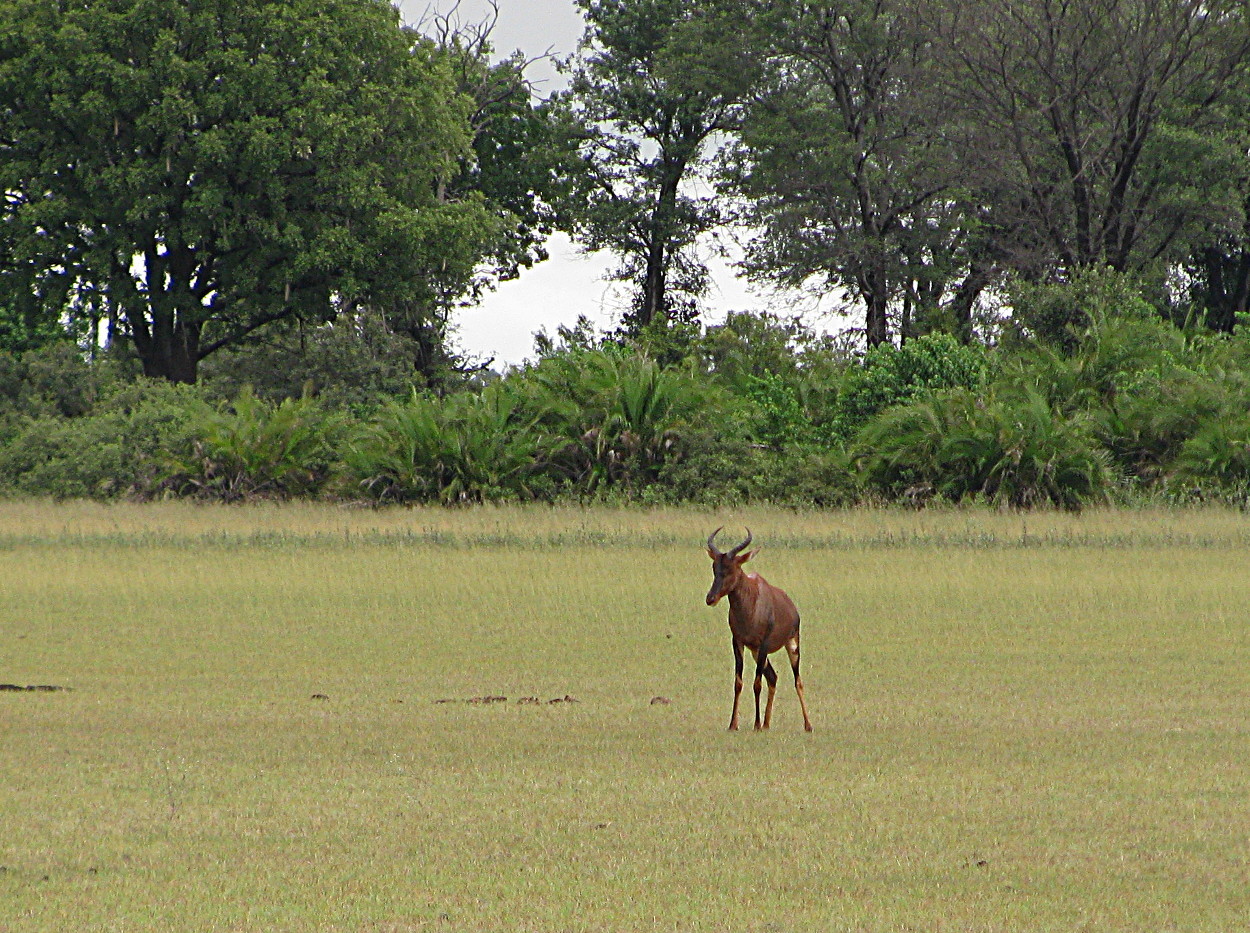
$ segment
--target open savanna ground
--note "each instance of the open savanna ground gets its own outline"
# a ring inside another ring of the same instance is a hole
[[[1250,522],[1240,512],[1204,511],[1015,515],[979,512],[725,513],[591,509],[352,510],[321,506],[218,507],[0,503],[0,683],[71,688],[0,693],[0,930],[576,931],[1235,930],[1250,920]],[[733,665],[724,607],[704,606],[710,574],[702,540],[719,523],[731,538],[748,524],[764,548],[752,567],[792,594],[803,613],[803,670],[815,733],[803,733],[788,667],[783,663],[772,732],[728,734]]]

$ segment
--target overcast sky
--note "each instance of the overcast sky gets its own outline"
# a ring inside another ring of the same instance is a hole
[[[515,364],[533,355],[533,333],[543,328],[553,335],[559,324],[572,324],[583,313],[601,329],[617,324],[624,299],[619,287],[605,281],[603,275],[614,264],[611,254],[583,255],[561,234],[547,241],[551,259],[523,272],[518,280],[502,284],[476,307],[458,313],[456,339],[462,350],[478,358],[495,358],[495,365]],[[499,17],[493,37],[496,51],[504,55],[518,48],[531,58],[550,52],[563,58],[575,50],[584,24],[571,0],[498,0]],[[727,311],[767,306],[767,301],[749,292],[724,262],[713,262],[714,287],[706,299],[706,320],[721,320]],[[446,13],[456,6],[455,0],[399,0],[398,5],[407,23],[416,25],[433,10]],[[463,23],[481,22],[490,8],[486,0],[460,0],[456,13]],[[542,90],[552,89],[559,80],[550,66],[536,65],[531,72]]]

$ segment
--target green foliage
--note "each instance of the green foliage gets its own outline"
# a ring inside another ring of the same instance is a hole
[[[85,360],[80,350],[67,340],[59,340],[18,355],[0,352],[0,414],[6,410],[35,417],[46,416],[77,417],[90,412],[98,398],[105,377],[101,367],[94,367]]]
[[[112,312],[151,376],[193,382],[198,360],[284,317],[325,319],[346,300],[428,307],[467,289],[478,261],[503,235],[504,221],[476,196],[440,197],[439,189],[469,150],[469,100],[456,92],[446,61],[434,46],[400,25],[398,12],[384,0],[213,0],[200,4],[96,0],[60,7],[37,0],[12,0],[0,6],[0,97],[6,141],[0,149],[0,256],[4,257],[0,302],[34,296],[52,321],[85,295]]]
[[[1102,326],[1105,333],[1112,332],[1105,325],[1109,322],[1148,321],[1159,317],[1157,311],[1144,297],[1139,280],[1104,266],[1094,266],[1079,270],[1065,281],[1032,282],[1021,279],[1014,279],[1009,286],[1008,299],[1012,309],[1011,325],[1017,338],[1023,337],[1065,353],[1073,352],[1082,342],[1083,335],[1089,328]]]
[[[636,492],[656,480],[665,462],[681,454],[682,436],[697,419],[714,417],[716,392],[687,372],[673,368],[665,369],[647,356],[608,346],[600,350],[576,352],[546,359],[533,368],[514,377],[515,389],[549,434],[561,439],[562,447],[554,453],[553,465],[569,488],[580,495],[596,493],[608,487],[622,487],[625,492]]]
[[[850,437],[876,414],[892,406],[922,398],[942,389],[955,388],[977,389],[985,383],[989,371],[985,348],[972,345],[964,346],[949,335],[931,334],[908,341],[901,347],[883,343],[869,351],[861,368],[848,374],[837,403],[838,407],[831,433],[839,437]]]
[[[1106,495],[1114,481],[1108,455],[1096,441],[1091,417],[1084,413],[1068,416],[1054,410],[1043,395],[1033,390],[984,398],[966,390],[955,390],[888,410],[868,425],[856,440],[857,457],[866,482],[890,497],[924,501],[933,496],[952,501],[978,497],[999,506],[1030,508],[1046,504],[1073,510]]]
[[[172,457],[166,478],[171,489],[180,494],[227,501],[255,498],[315,496],[328,480],[334,458],[333,450],[340,418],[324,411],[315,399],[306,395],[298,399],[287,398],[275,405],[260,400],[246,387],[226,409],[205,409],[192,424],[194,439],[189,454]]]
[[[542,461],[543,439],[531,419],[519,408],[516,398],[502,387],[493,385],[477,395],[464,393],[440,399],[414,390],[408,400],[388,402],[371,422],[361,427],[343,451],[343,471],[351,490],[380,501],[462,503],[507,498],[528,498],[536,494],[535,474]]]
[[[752,379],[777,376],[792,382],[797,380],[799,366],[805,352],[815,340],[814,336],[797,321],[783,319],[767,313],[730,312],[723,324],[709,326],[699,343],[698,350],[704,367],[736,392],[746,392]]]
[[[600,337],[586,327],[564,328],[539,361],[494,383],[443,396],[414,390],[400,398],[386,382],[388,344],[372,347],[370,331],[312,331],[305,356],[292,343],[282,372],[229,367],[198,391],[160,393],[150,382],[121,382],[123,367],[110,360],[88,361],[70,344],[51,345],[16,356],[0,353],[0,491],[7,494],[108,498],[171,495],[232,500],[255,497],[353,497],[377,501],[455,503],[526,499],[729,505],[769,502],[798,507],[834,507],[864,501],[978,500],[1009,508],[1076,508],[1114,494],[1139,502],[1153,497],[1245,497],[1250,386],[1250,339],[1244,334],[1212,336],[1183,331],[1154,313],[1121,314],[1119,304],[1091,316],[1070,349],[1013,341],[989,351],[937,334],[871,350],[861,365],[773,319],[737,317],[680,350],[681,364],[664,366],[629,339]],[[325,392],[284,399],[304,360],[320,366]],[[251,371],[265,378],[261,394],[243,387],[230,405],[210,405],[214,391]]]
[[[1211,492],[1237,495],[1243,502],[1250,501],[1250,415],[1244,409],[1237,416],[1212,419],[1203,424],[1194,435],[1185,442],[1177,457],[1173,483],[1182,488],[1192,488],[1202,492]]]
[[[89,415],[72,419],[49,414],[21,420],[6,444],[0,437],[0,489],[10,494],[64,498],[149,498],[161,495],[171,453],[191,450],[208,407],[196,390],[189,387],[147,381],[110,388]]]
[[[758,376],[747,376],[746,395],[755,404],[758,414],[754,434],[763,444],[780,449],[790,445],[807,443],[815,439],[814,429],[810,418],[802,403],[795,385],[778,374],[766,373]]]
[[[272,327],[264,338],[243,346],[223,350],[204,362],[201,381],[212,396],[231,399],[248,385],[257,397],[272,402],[300,396],[306,389],[317,396],[326,408],[344,407],[353,410],[368,410],[377,406],[382,399],[404,395],[424,378],[415,365],[419,349],[411,339],[392,332],[378,314],[364,313],[353,316],[343,315],[321,326]]]
[[[37,302],[27,295],[6,293],[3,279],[13,276],[13,271],[0,268],[0,341],[0,353],[17,354],[66,340],[68,336],[60,321],[44,312]]]

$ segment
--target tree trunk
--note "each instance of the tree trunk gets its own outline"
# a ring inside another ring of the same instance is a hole
[[[1250,252],[1226,253],[1216,248],[1208,248],[1201,253],[1201,263],[1205,271],[1206,285],[1205,291],[1206,317],[1207,326],[1218,332],[1231,333],[1236,324],[1236,315],[1248,311],[1247,305],[1250,298]]]
[[[177,383],[193,384],[197,381],[201,324],[184,324],[176,314],[157,314],[151,325],[142,315],[136,321],[128,311],[127,316],[135,349],[142,365],[145,376]]]
[[[659,230],[661,222],[657,217],[652,226],[652,240],[648,251],[641,300],[637,315],[637,326],[640,331],[645,329],[660,315],[664,313],[664,306],[666,286],[665,239]]]
[[[967,275],[957,289],[949,305],[953,320],[954,336],[964,345],[971,344],[973,337],[972,311],[978,298],[990,283],[990,266],[973,261]]]
[[[865,270],[860,277],[860,289],[866,305],[865,331],[867,344],[871,349],[887,341],[889,337],[887,315],[889,299],[888,287],[885,276],[877,272]]]
[[[685,171],[686,163],[682,161],[666,163],[661,187],[651,214],[649,227],[650,241],[648,246],[641,298],[636,317],[636,325],[639,331],[648,327],[658,318],[668,314],[667,289],[668,267],[670,259],[679,184]]]

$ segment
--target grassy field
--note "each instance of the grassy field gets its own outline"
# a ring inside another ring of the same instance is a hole
[[[810,513],[502,509],[365,511],[306,506],[237,508],[0,503],[0,683],[70,687],[67,691],[0,691],[0,931],[330,930],[335,931],[1068,931],[1244,930],[1250,916],[1250,519],[1219,511],[1014,516],[975,512]],[[784,663],[771,733],[728,733],[733,663],[724,609],[702,603],[711,577],[701,541],[722,522],[729,538],[747,523],[764,546],[754,568],[792,593],[803,613],[803,670],[815,733],[805,735]]]

